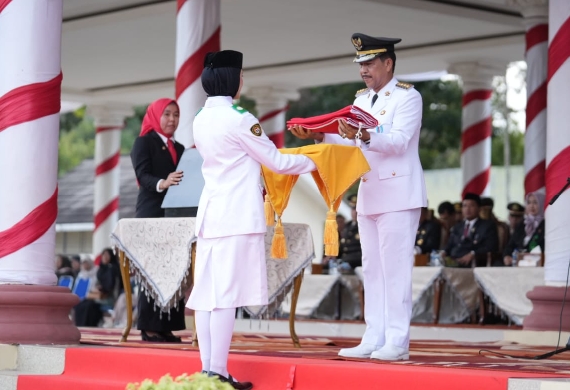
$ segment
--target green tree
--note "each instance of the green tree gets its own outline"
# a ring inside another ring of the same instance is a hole
[[[142,121],[146,112],[148,105],[138,106],[134,107],[134,115],[125,119],[125,126],[121,132],[121,155],[129,155],[133,145],[136,138],[139,134],[141,129]]]
[[[300,99],[290,103],[290,107],[286,114],[287,120],[296,117],[308,117],[333,112],[351,104],[354,100],[356,91],[364,87],[363,83],[360,82],[356,83],[351,83],[336,85],[303,89],[300,90]],[[295,137],[287,131],[285,135],[285,142],[287,147],[296,147],[314,143],[310,140],[301,140]]]
[[[515,130],[509,133],[509,141],[511,150],[510,157],[510,165],[522,165],[524,162],[524,133]],[[492,165],[499,166],[505,165],[504,138],[501,131],[501,133],[492,137]]]
[[[60,115],[60,132],[64,132],[64,133],[68,132],[79,124],[84,118],[86,110],[85,105],[73,111],[65,113]]]
[[[444,81],[439,80],[419,82],[414,85],[422,96],[423,104],[422,128],[420,133],[419,154],[424,169],[436,169],[456,167],[460,165],[461,128],[462,108],[462,91],[457,80]]]
[[[67,131],[60,131],[59,143],[58,166],[58,172],[60,176],[73,168],[87,158],[92,158],[94,154],[95,134],[95,129],[92,119],[84,117],[78,123]]]
[[[87,158],[93,158],[94,154],[95,136],[95,127],[93,119],[87,115],[85,106],[75,111],[63,114],[60,117],[59,153],[58,158],[59,169],[58,170],[60,176],[72,169]],[[142,122],[147,106],[138,106],[134,108],[134,115],[125,119],[125,126],[121,132],[121,155],[129,154],[136,138],[140,132]]]

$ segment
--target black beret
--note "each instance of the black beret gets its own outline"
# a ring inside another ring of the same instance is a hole
[[[230,50],[223,50],[225,51],[214,52],[210,52],[206,54],[204,61],[204,68],[233,68],[242,69],[243,58],[243,54],[241,52]]]
[[[402,41],[398,38],[373,37],[360,33],[356,33],[351,36],[352,43],[356,50],[356,56],[353,62],[363,62],[371,60],[379,54],[387,52],[394,52],[394,45]]]
[[[481,200],[480,196],[474,193],[466,193],[463,199],[464,200],[472,200],[476,202],[477,204],[477,205],[481,206]]]
[[[492,198],[488,197],[484,197],[480,198],[480,206],[487,206],[491,208],[493,208],[494,204],[494,202]]]
[[[507,208],[510,212],[510,214],[517,215],[523,215],[525,210],[524,206],[517,202],[510,202],[509,204],[508,202]]]

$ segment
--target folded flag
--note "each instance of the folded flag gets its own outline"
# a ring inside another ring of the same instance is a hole
[[[294,125],[299,125],[314,132],[338,134],[338,124],[339,120],[344,119],[351,127],[366,129],[371,129],[378,126],[378,122],[373,116],[356,106],[350,105],[340,110],[327,114],[306,118],[293,118],[287,122],[288,129]]]

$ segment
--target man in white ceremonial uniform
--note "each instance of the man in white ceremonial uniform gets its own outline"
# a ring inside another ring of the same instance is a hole
[[[358,222],[361,242],[364,282],[366,330],[359,345],[353,348],[340,349],[339,356],[361,358],[368,357],[384,360],[409,360],[409,338],[412,307],[412,271],[414,259],[414,244],[421,208],[428,206],[423,172],[418,152],[422,113],[422,97],[410,84],[399,82],[393,76],[396,59],[393,46],[402,40],[391,38],[377,38],[357,33],[352,36],[352,42],[357,51],[354,61],[360,64],[360,74],[368,88],[357,92],[354,104],[374,116],[379,124],[376,128],[360,131],[341,121],[339,127],[339,135],[315,133],[296,125],[290,129],[299,138],[312,138],[319,142],[360,146],[372,170],[361,178],[357,201]]]
[[[201,80],[208,97],[203,108],[196,115],[193,125],[195,145],[203,159],[202,171],[205,183],[199,203],[196,221],[197,245],[194,284],[187,306],[195,311],[196,325],[203,371],[231,384],[235,389],[251,389],[252,383],[235,381],[227,371],[227,361],[237,307],[268,304],[266,263],[264,238],[266,230],[261,181],[261,164],[276,172],[284,174],[301,174],[316,170],[315,164],[307,156],[281,154],[273,143],[263,132],[258,120],[251,114],[232,102],[239,97],[243,81],[241,68],[243,56],[239,52],[227,50],[206,55]]]

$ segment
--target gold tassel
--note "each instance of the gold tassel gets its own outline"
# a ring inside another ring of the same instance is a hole
[[[339,250],[339,246],[337,243],[336,245],[330,244],[325,244],[325,255],[328,256],[334,257],[338,256]]]
[[[266,193],[265,198],[264,207],[266,223],[266,226],[274,226],[275,222],[274,214],[275,214],[272,206],[269,200],[269,195],[267,194]]]
[[[325,253],[326,256],[337,256],[339,250],[338,231],[338,227],[336,219],[336,214],[332,208],[327,212],[327,217],[325,223],[324,235]]]
[[[288,256],[286,244],[286,240],[284,234],[284,229],[281,223],[281,219],[279,216],[274,231],[274,235],[272,240],[271,253],[271,257],[275,259],[287,259]]]

